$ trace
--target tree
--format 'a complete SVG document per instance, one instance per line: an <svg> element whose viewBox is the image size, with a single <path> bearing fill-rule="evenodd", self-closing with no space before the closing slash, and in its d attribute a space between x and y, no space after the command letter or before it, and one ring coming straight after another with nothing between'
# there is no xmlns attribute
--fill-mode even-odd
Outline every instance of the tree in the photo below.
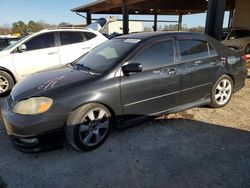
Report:
<svg viewBox="0 0 250 188"><path fill-rule="evenodd" d="M12 33L18 33L22 35L25 35L27 32L27 28L26 24L22 21L17 21L19 22L14 22L12 25Z"/></svg>

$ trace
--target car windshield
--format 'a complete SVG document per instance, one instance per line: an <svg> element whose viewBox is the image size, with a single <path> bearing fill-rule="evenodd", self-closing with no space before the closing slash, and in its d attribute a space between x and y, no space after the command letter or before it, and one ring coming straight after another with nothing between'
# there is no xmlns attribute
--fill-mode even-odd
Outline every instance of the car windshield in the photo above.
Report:
<svg viewBox="0 0 250 188"><path fill-rule="evenodd" d="M140 41L139 39L114 39L105 42L95 48L87 54L85 55L76 62L76 64L80 65L86 69L86 68L90 71L96 73L103 73L115 64Z"/></svg>

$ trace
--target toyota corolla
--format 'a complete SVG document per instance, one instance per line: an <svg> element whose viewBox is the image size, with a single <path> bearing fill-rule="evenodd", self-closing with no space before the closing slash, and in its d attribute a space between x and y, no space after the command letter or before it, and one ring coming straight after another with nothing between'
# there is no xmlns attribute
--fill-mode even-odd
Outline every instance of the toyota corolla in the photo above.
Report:
<svg viewBox="0 0 250 188"><path fill-rule="evenodd" d="M16 85L10 95L5 101L2 112L7 132L11 137L14 143L20 147L24 147L32 149L36 148L44 135L64 132L69 143L74 147L80 150L92 150L100 146L107 138L113 125L120 127L129 125L147 117L156 116L180 111L194 107L208 104L216 108L225 106L230 100L233 93L244 87L247 71L244 59L211 37L201 34L178 32L157 32L153 33L134 34L120 37L105 42L74 62L69 64L33 74Z"/></svg>

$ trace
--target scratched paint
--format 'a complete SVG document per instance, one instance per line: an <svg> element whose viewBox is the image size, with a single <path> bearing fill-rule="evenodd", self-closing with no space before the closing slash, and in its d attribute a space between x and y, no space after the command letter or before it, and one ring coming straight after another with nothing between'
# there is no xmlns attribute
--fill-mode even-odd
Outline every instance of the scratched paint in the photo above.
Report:
<svg viewBox="0 0 250 188"><path fill-rule="evenodd" d="M58 77L54 78L56 79L48 80L43 84L38 87L39 90L45 90L55 87L57 83L61 81L65 76L62 76Z"/></svg>

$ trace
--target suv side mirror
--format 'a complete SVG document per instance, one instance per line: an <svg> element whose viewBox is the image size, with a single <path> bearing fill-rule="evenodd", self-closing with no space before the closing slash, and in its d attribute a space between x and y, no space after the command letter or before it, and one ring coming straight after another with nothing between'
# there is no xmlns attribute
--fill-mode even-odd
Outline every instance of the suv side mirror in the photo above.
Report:
<svg viewBox="0 0 250 188"><path fill-rule="evenodd" d="M27 49L26 45L25 44L21 44L17 49L19 53L20 52L21 53L26 51Z"/></svg>
<svg viewBox="0 0 250 188"><path fill-rule="evenodd" d="M124 75L128 75L130 73L134 73L143 71L142 70L142 65L139 63L132 63L130 64L124 65L122 68L122 70L124 74Z"/></svg>

